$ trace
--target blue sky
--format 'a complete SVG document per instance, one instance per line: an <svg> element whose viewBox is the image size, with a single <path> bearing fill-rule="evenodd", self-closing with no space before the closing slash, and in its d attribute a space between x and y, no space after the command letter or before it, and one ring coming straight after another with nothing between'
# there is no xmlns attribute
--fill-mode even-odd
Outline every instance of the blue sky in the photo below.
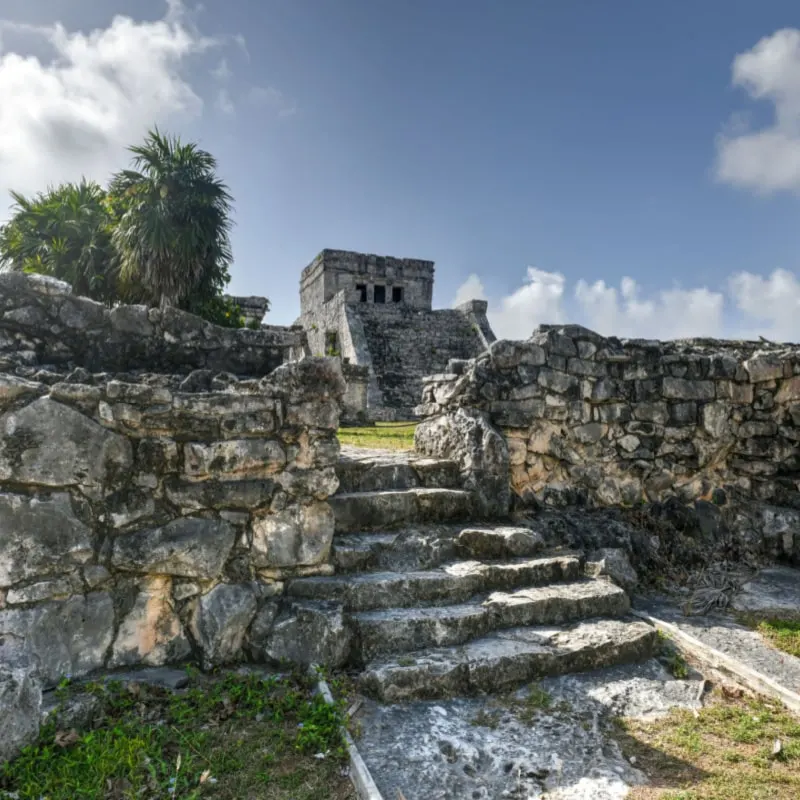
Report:
<svg viewBox="0 0 800 800"><path fill-rule="evenodd" d="M104 176L126 161L122 148L154 122L199 142L215 154L236 201L232 292L270 296L272 324L291 323L297 315L299 270L324 246L436 260L435 305L447 306L471 293L488 298L495 326L506 336L527 336L538 322L581 321L607 334L665 336L704 334L800 338L800 202L800 5L786 0L707 0L700 2L477 0L282 0L207 2L204 8L142 0L1 0L0 5L0 187L34 191L54 180Z"/></svg>

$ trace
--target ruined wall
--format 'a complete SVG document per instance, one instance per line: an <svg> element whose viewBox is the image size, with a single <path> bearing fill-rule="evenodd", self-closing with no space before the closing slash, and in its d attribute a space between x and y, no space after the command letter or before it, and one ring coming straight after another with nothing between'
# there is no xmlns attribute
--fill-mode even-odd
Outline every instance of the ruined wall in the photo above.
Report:
<svg viewBox="0 0 800 800"><path fill-rule="evenodd" d="M250 375L266 375L289 358L292 350L303 350L305 335L300 329L281 329L257 330L220 328L195 316L173 308L158 309L141 306L120 306L110 309L87 298L74 296L68 284L41 276L16 273L0 273L0 370L18 366L68 368L81 367L93 372L107 371L126 372L142 371L186 374L196 368Z"/></svg>
<svg viewBox="0 0 800 800"><path fill-rule="evenodd" d="M328 555L335 526L327 499L338 488L336 432L345 385L337 359L310 359L284 364L265 375L283 356L285 332L227 331L180 312L121 306L110 311L86 299L72 296L66 285L36 276L0 275L0 663L37 663L44 685L53 685L61 676L136 664L155 665L194 657L208 667L250 655L259 660L282 657L273 647L275 625L282 625L281 580L290 575L329 572Z"/></svg>
<svg viewBox="0 0 800 800"><path fill-rule="evenodd" d="M528 341L496 341L489 352L470 362L452 365L458 372L426 378L420 414L433 420L462 408L483 411L494 426L502 430L508 444L511 486L517 497L555 503L634 504L676 496L685 501L707 500L722 506L730 495L800 510L800 458L797 447L800 436L800 346L706 340L666 342L605 338L579 326L542 326ZM776 532L784 552L800 554L800 536L787 526Z"/></svg>
<svg viewBox="0 0 800 800"><path fill-rule="evenodd" d="M0 661L24 654L38 658L43 682L51 684L65 674L79 675L100 667L163 663L197 656L207 667L269 648L270 629L279 609L269 598L279 594L286 575L325 572L334 526L333 514L325 499L336 490L338 404L345 387L337 361L311 359L282 366L266 378L236 381L229 375L142 376L136 382L110 379L108 375L73 376L48 384L0 373L0 571Z"/></svg>

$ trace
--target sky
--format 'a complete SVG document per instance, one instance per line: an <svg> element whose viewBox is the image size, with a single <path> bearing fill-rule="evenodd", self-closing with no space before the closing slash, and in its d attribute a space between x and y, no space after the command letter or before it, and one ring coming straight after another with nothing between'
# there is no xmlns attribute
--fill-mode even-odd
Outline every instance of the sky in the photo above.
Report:
<svg viewBox="0 0 800 800"><path fill-rule="evenodd" d="M709 336L800 341L800 5L794 0L673 0L669 4L632 0L258 0L208 0L203 6L174 0L0 0L0 220L10 215L9 189L30 193L82 176L102 182L130 161L126 149L154 126L198 143L218 159L219 172L235 199L231 293L270 297L269 324L291 324L299 313L299 272L325 247L436 261L435 308L474 298L488 299L491 323L500 337L526 338L539 323L578 322L607 335L656 338Z"/></svg>

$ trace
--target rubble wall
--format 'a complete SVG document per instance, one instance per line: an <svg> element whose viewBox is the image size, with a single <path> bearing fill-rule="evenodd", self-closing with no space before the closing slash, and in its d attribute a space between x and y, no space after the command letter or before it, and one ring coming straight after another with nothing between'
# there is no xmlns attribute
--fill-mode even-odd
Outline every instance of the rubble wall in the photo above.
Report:
<svg viewBox="0 0 800 800"><path fill-rule="evenodd" d="M81 367L93 372L143 371L184 374L196 369L208 369L252 376L267 374L306 346L303 330L274 328L259 330L221 328L179 309L124 305L111 309L88 298L73 295L69 285L43 276L9 272L0 274L0 368L7 369L18 366L70 368Z"/></svg>
<svg viewBox="0 0 800 800"><path fill-rule="evenodd" d="M0 662L34 661L45 686L101 668L161 664L195 658L208 667L244 658L269 659L274 627L281 623L282 580L293 575L326 573L335 520L327 498L336 491L337 427L345 385L338 359L308 359L279 366L267 376L235 376L229 371L195 370L186 375L114 372L115 361L83 361L104 369L100 374L79 366L67 372L45 364L20 366L21 351L52 359L51 339L35 330L33 318L61 319L58 337L70 350L64 366L73 367L81 335L93 344L83 351L99 359L105 351L93 333L101 327L69 328L74 308L86 308L109 324L109 313L140 315L138 309L99 310L61 292L49 295L44 281L28 294L0 294L5 311L0 328L15 343L0 379ZM262 369L255 346L232 351L232 364ZM159 364L169 364L178 352L165 347L161 352Z"/></svg>
<svg viewBox="0 0 800 800"><path fill-rule="evenodd" d="M471 361L451 362L448 373L426 377L419 414L427 419L417 434L424 444L431 430L462 408L482 413L507 439L510 487L518 501L559 505L629 506L676 497L687 503L701 501L723 506L731 496L787 509L800 509L800 458L796 444L800 438L800 346L696 339L671 342L608 339L579 326L541 326L528 341L496 341L488 352ZM778 549L789 555L800 555L800 536L788 522L780 525Z"/></svg>

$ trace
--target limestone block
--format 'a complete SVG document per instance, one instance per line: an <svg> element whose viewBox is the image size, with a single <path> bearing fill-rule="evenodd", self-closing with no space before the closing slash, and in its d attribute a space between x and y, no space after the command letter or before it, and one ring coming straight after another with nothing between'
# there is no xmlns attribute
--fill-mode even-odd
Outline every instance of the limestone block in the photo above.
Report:
<svg viewBox="0 0 800 800"><path fill-rule="evenodd" d="M638 583L638 575L632 566L625 550L621 548L603 548L589 555L587 566L587 572L593 576L607 576L628 592L633 591Z"/></svg>
<svg viewBox="0 0 800 800"><path fill-rule="evenodd" d="M192 578L214 578L219 576L233 546L236 536L234 527L225 521L195 517L188 517L174 520L163 527L148 529L116 536L113 541L111 564L121 570L144 573L157 573Z"/></svg>
<svg viewBox="0 0 800 800"><path fill-rule="evenodd" d="M15 757L21 749L35 740L39 731L42 700L41 684L35 670L35 665L25 658L6 663L0 661L0 735L0 769L8 761Z"/></svg>
<svg viewBox="0 0 800 800"><path fill-rule="evenodd" d="M47 497L39 498L13 494L0 494L0 586L6 586L35 577L67 571L71 567L88 562L93 556L92 532L73 513L69 495L65 493L57 493Z"/></svg>
<svg viewBox="0 0 800 800"><path fill-rule="evenodd" d="M256 613L258 597L257 587L251 584L219 584L196 601L190 621L193 636L202 652L204 668L209 669L216 666L237 661L243 656L242 647L247 630Z"/></svg>
<svg viewBox="0 0 800 800"><path fill-rule="evenodd" d="M671 377L665 377L663 380L663 396L669 399L684 400L693 400L706 401L715 399L715 384L713 381L695 380L689 380Z"/></svg>
<svg viewBox="0 0 800 800"><path fill-rule="evenodd" d="M187 443L184 447L184 470L187 475L194 477L242 475L268 475L279 471L286 465L286 454L280 443L273 440L251 439L217 441L211 444L195 443Z"/></svg>
<svg viewBox="0 0 800 800"><path fill-rule="evenodd" d="M539 373L538 380L539 384L546 389L554 392L561 393L577 392L579 385L578 379L569 374L551 369L542 369Z"/></svg>
<svg viewBox="0 0 800 800"><path fill-rule="evenodd" d="M795 402L800 400L800 376L796 376L782 382L778 391L775 397L777 403Z"/></svg>
<svg viewBox="0 0 800 800"><path fill-rule="evenodd" d="M744 362L743 367L747 372L750 382L754 383L778 379L783 377L783 362L778 354L762 351L757 351L751 358Z"/></svg>
<svg viewBox="0 0 800 800"><path fill-rule="evenodd" d="M343 666L348 660L352 638L352 633L340 603L321 601L293 602L290 609L279 617L271 627L265 641L254 641L253 645L268 659L280 663L287 662L303 666L315 664L332 668Z"/></svg>
<svg viewBox="0 0 800 800"><path fill-rule="evenodd" d="M132 464L132 447L127 439L102 427L77 411L43 396L19 411L8 412L0 418L0 479L49 486L69 486L74 485L107 486L121 480L130 472Z"/></svg>
<svg viewBox="0 0 800 800"><path fill-rule="evenodd" d="M0 664L22 654L39 662L39 673L45 688L53 686L65 675L76 677L100 668L113 637L114 610L111 596L103 591L85 595L76 595L64 601L53 601L27 608L7 608L0 611Z"/></svg>
<svg viewBox="0 0 800 800"><path fill-rule="evenodd" d="M141 584L132 608L122 620L112 648L108 666L112 668L137 664L157 666L182 660L190 654L190 646L172 603L171 594L171 578L161 575L147 577Z"/></svg>
<svg viewBox="0 0 800 800"><path fill-rule="evenodd" d="M317 502L306 505L291 505L275 513L257 515L253 522L253 534L252 557L254 565L258 567L287 567L318 564L327 560L333 536L335 523L333 511L326 502Z"/></svg>
<svg viewBox="0 0 800 800"><path fill-rule="evenodd" d="M493 559L512 557L527 557L535 555L545 546L544 536L539 532L529 528L511 527L496 527L494 528L472 528L462 530L458 537L458 543L466 549L473 557Z"/></svg>
<svg viewBox="0 0 800 800"><path fill-rule="evenodd" d="M171 476L164 481L165 493L169 501L184 513L206 509L255 509L268 506L278 489L278 484L273 478L250 478L239 480L210 480L199 482L182 480L177 476Z"/></svg>
<svg viewBox="0 0 800 800"><path fill-rule="evenodd" d="M729 430L729 418L731 409L728 402L718 401L704 405L702 411L702 422L704 430L711 436L715 438L722 438Z"/></svg>
<svg viewBox="0 0 800 800"><path fill-rule="evenodd" d="M0 409L8 408L12 404L19 399L26 396L35 396L43 393L46 389L42 384L6 373L0 374Z"/></svg>

